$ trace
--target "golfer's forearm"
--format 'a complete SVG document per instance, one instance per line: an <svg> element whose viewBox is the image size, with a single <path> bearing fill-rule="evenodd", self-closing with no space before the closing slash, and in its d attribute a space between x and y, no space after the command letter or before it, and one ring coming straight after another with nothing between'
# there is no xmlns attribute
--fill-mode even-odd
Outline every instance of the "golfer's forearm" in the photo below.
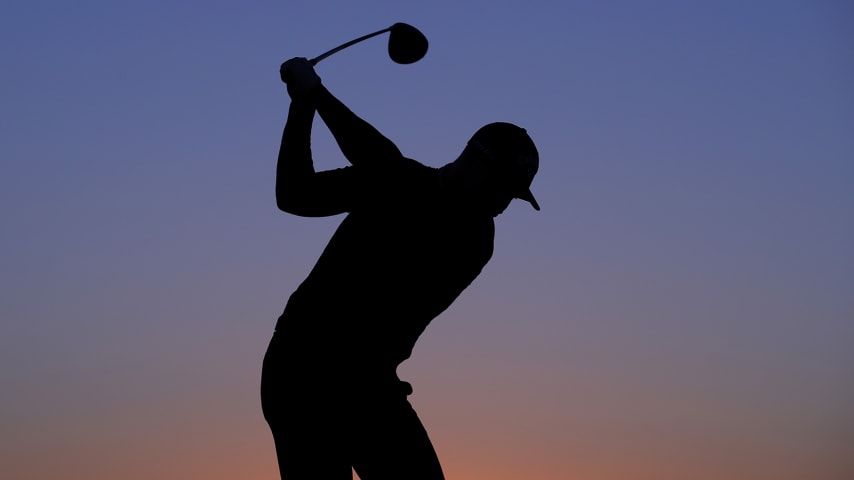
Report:
<svg viewBox="0 0 854 480"><path fill-rule="evenodd" d="M324 122L330 130L344 155L354 165L365 165L373 163L381 163L391 159L399 159L402 155L393 142L384 136L370 124L359 117L355 114L321 85L313 94L317 110Z"/></svg>
<svg viewBox="0 0 854 480"><path fill-rule="evenodd" d="M282 136L277 165L276 184L276 197L279 208L286 211L298 198L300 190L307 184L309 179L314 173L310 142L312 124L315 111L313 105L307 102L292 102L289 109L288 118Z"/></svg>

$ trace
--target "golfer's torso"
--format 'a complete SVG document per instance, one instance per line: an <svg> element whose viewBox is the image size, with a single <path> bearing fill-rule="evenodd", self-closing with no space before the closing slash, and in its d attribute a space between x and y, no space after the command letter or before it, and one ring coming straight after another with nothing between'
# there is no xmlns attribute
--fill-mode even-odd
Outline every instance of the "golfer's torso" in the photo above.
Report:
<svg viewBox="0 0 854 480"><path fill-rule="evenodd" d="M492 254L494 232L493 219L460 215L433 196L423 194L351 213L343 221L325 249L311 273L292 296L276 330L298 336L317 353L326 356L346 355L352 360L356 354L360 361L398 364L409 357L416 340L433 318L447 308L454 300L477 276Z"/></svg>

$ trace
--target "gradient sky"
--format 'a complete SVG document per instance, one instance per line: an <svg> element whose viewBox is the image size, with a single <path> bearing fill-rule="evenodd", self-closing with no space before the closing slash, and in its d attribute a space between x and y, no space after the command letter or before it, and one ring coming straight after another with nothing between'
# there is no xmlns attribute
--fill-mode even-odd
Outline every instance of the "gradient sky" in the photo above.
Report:
<svg viewBox="0 0 854 480"><path fill-rule="evenodd" d="M278 78L278 64L293 56L312 57L354 37L403 21L419 27L431 41L427 57L412 66L395 65L385 55L385 39L374 39L323 61L317 70L330 90L399 145L404 154L436 167L454 159L476 128L497 119L525 125L540 148L541 168L533 187L543 211L517 201L497 221L496 254L479 279L428 330L399 374L414 384L413 403L431 433L449 480L844 480L854 478L854 8L849 1L363 1L225 1L6 0L0 8L0 427L0 478L7 480L277 479L273 442L261 415L258 391L261 357L286 299L310 268L341 218L303 219L277 212L273 194L276 153L289 99ZM317 168L334 168L346 163L320 121L313 142Z"/></svg>

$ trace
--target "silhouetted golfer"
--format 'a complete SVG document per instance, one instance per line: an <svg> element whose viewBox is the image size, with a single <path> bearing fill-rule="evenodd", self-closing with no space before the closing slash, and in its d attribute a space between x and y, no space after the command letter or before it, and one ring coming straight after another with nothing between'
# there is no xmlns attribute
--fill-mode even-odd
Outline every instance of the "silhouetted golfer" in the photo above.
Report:
<svg viewBox="0 0 854 480"><path fill-rule="evenodd" d="M351 480L353 468L362 480L436 480L444 477L429 437L408 401L412 386L398 379L395 368L410 356L413 346L430 321L446 309L478 275L493 253L494 217L503 212L513 198L521 198L540 209L528 188L538 168L538 151L524 129L507 123L490 123L476 132L456 161L436 169L404 157L392 142L350 111L324 87L308 60L296 57L282 65L281 75L292 98L278 158L276 194L279 209L308 218L348 213L306 279L291 296L277 324L264 359L261 390L263 412L273 434L282 479ZM310 147L311 126L317 111L352 166L321 172L314 171Z"/></svg>

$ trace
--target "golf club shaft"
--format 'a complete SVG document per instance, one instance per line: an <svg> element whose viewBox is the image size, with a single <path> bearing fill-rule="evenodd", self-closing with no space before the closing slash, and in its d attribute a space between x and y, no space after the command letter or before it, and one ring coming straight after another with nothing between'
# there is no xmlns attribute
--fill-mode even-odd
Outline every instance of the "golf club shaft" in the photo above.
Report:
<svg viewBox="0 0 854 480"><path fill-rule="evenodd" d="M371 33L350 41L341 45L322 54L310 60L311 65L315 65L322 60L331 55L343 49L367 39L381 34L390 31L392 27L389 27L384 29Z"/></svg>

